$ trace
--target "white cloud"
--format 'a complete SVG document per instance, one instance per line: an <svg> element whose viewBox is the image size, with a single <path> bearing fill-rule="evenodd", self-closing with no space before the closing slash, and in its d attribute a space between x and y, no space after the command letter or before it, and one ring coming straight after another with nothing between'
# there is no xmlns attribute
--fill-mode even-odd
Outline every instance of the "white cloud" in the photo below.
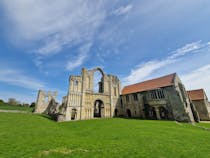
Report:
<svg viewBox="0 0 210 158"><path fill-rule="evenodd" d="M164 60L160 61L150 61L143 64L138 65L134 70L131 70L131 73L127 77L123 79L123 81L125 85L130 84L132 84L140 81L144 79L148 76L153 72L158 69L164 66L173 62L175 61L173 60Z"/></svg>
<svg viewBox="0 0 210 158"><path fill-rule="evenodd" d="M186 88L190 90L193 89L197 89L204 88L206 91L208 96L210 97L210 83L209 85L210 77L210 64L206 65L205 65L199 68L194 70L195 71L191 71L191 72L184 75L180 75L182 76L180 77L182 81L186 87Z"/></svg>
<svg viewBox="0 0 210 158"><path fill-rule="evenodd" d="M10 37L11 41L19 46L26 45L28 52L32 52L35 54L34 61L35 65L41 70L46 67L43 64L45 59L50 56L59 53L68 53L63 51L68 49L70 56L77 56L75 60L71 59L66 66L65 64L66 69L71 70L79 66L84 62L88 55L88 53L74 53L70 50L80 45L84 45L87 43L95 43L101 35L108 34L104 28L109 28L106 30L111 30L111 26L109 22L107 22L107 17L109 17L111 12L111 16L116 15L126 15L134 6L130 4L122 6L112 12L118 2L117 0L113 0L112 2L106 1L102 1L76 0L78 1L64 0L61 1L57 0L52 1L48 0L4 0L0 2L8 21L4 21L3 25L6 27L7 33ZM121 37L111 41L112 44L120 43L123 38ZM104 41L110 40L113 35L113 30L111 32ZM119 27L115 26L117 30Z"/></svg>
<svg viewBox="0 0 210 158"><path fill-rule="evenodd" d="M187 44L181 48L178 49L171 53L173 54L167 58L172 59L174 59L181 56L184 56L186 53L193 52L200 49L206 47L204 46L208 45L208 43L202 44L201 41L197 41L199 42L195 42L188 44Z"/></svg>
<svg viewBox="0 0 210 158"><path fill-rule="evenodd" d="M76 60L72 59L67 62L66 69L70 71L71 71L76 68L82 65L87 57L87 53L88 53L92 45L92 43L88 43L86 44L81 47L80 46L79 52L79 56L75 59Z"/></svg>
<svg viewBox="0 0 210 158"><path fill-rule="evenodd" d="M33 90L37 90L43 88L45 88L45 84L42 82L38 80L28 76L17 70L13 69L6 68L2 68L0 72L0 82L3 82L8 84L13 85L20 87L22 87Z"/></svg>
<svg viewBox="0 0 210 158"><path fill-rule="evenodd" d="M106 17L106 3L101 1L97 1L93 2L80 0L75 1L65 0L60 1L58 0L53 1L45 0L4 0L2 3L5 11L12 24L7 31L11 31L12 36L11 39L13 39L14 35L22 42L22 40L34 42L38 42L41 46L39 45L37 49L33 50L37 53L43 55L47 55L54 54L60 52L65 46L69 47L76 44L92 40L95 32L101 25Z"/></svg>
<svg viewBox="0 0 210 158"><path fill-rule="evenodd" d="M37 49L38 50L33 51L41 55L50 55L48 54L52 55L55 54L60 51L62 50L62 46L59 42L55 40L56 41L47 42L45 46L42 47Z"/></svg>
<svg viewBox="0 0 210 158"><path fill-rule="evenodd" d="M123 83L124 85L131 84L141 81L145 79L149 76L154 72L165 66L176 62L183 56L184 56L189 53L194 53L199 51L197 50L203 49L210 46L209 45L208 43L201 43L201 41L197 41L199 42L194 42L186 45L170 53L171 55L161 60L152 60L145 63L139 64L135 69L131 70L130 74L127 77L123 78Z"/></svg>
<svg viewBox="0 0 210 158"><path fill-rule="evenodd" d="M88 56L85 54L80 54L77 58L76 60L72 60L68 61L66 68L67 70L71 71L77 67L79 67L81 64L82 66L82 64L86 58Z"/></svg>
<svg viewBox="0 0 210 158"><path fill-rule="evenodd" d="M114 8L117 1L115 0L111 2L101 1L97 1L79 0L75 1L67 0L56 0L52 1L48 0L3 0L1 3L8 20L6 23L3 23L7 31L7 35L11 35L10 36L11 41L18 45L18 46L24 44L28 46L29 44L29 52L32 52L37 55L34 58L34 62L37 67L42 71L44 67L43 62L48 56L63 52L64 53L67 53L62 50L66 49L70 50L80 45L86 45L86 43L92 43L100 37L99 33L100 28L106 25L106 19L110 14L111 10ZM75 58L68 61L67 65L62 65L68 70L72 70L82 64L88 56L88 52L86 53L81 53L80 51L77 53L73 53L73 51L69 51L69 56L75 56ZM131 10L133 6L130 4L118 8L115 13L119 15L125 14ZM102 30L100 34L104 33ZM107 41L108 39L111 37L107 37ZM9 25L8 21L11 23Z"/></svg>
<svg viewBox="0 0 210 158"><path fill-rule="evenodd" d="M133 5L129 4L125 6L122 6L114 11L113 14L117 15L121 15L126 14L133 8Z"/></svg>

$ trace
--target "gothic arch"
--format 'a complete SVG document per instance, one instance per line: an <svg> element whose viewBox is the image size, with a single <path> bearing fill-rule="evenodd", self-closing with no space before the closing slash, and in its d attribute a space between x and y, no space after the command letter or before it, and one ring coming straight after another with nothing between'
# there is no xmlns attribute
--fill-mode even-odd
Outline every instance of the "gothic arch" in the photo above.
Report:
<svg viewBox="0 0 210 158"><path fill-rule="evenodd" d="M99 71L102 75L104 78L105 74L101 68L97 67L98 68L94 68L92 71L93 73L97 71Z"/></svg>
<svg viewBox="0 0 210 158"><path fill-rule="evenodd" d="M92 86L94 93L104 93L104 77L105 75L102 69L97 67L90 71L92 76L93 88ZM101 77L97 79L98 76L99 76Z"/></svg>

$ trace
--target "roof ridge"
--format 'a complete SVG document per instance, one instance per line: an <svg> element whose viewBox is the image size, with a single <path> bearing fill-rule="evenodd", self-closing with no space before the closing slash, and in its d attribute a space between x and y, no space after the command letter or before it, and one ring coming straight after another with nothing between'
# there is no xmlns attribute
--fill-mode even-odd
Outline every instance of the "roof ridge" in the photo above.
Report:
<svg viewBox="0 0 210 158"><path fill-rule="evenodd" d="M201 100L205 98L205 95L207 97L203 88L199 89L189 90L187 92L191 100Z"/></svg>
<svg viewBox="0 0 210 158"><path fill-rule="evenodd" d="M187 90L188 92L193 91L200 91L200 90L204 91L204 89L202 88L198 89Z"/></svg>
<svg viewBox="0 0 210 158"><path fill-rule="evenodd" d="M126 86L125 85L123 89L126 87L135 85L146 82L153 81L154 80L163 78L173 75L173 77L178 73L175 73L177 72L166 75L155 78L147 80L142 81L134 84L131 84Z"/></svg>
<svg viewBox="0 0 210 158"><path fill-rule="evenodd" d="M125 86L122 90L122 94L126 94L139 92L146 91L153 89L169 86L173 85L175 78L177 74L175 73L171 73L173 74L170 74L159 77L153 79L147 80L137 83Z"/></svg>

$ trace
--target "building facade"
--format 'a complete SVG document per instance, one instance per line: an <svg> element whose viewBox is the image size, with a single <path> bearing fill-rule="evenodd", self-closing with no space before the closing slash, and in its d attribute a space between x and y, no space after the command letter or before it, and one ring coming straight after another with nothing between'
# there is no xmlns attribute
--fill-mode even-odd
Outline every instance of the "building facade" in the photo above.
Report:
<svg viewBox="0 0 210 158"><path fill-rule="evenodd" d="M198 90L193 90L187 91L190 99L194 105L199 115L201 121L210 121L210 106L208 100L208 99L204 90L202 89L196 89Z"/></svg>
<svg viewBox="0 0 210 158"><path fill-rule="evenodd" d="M190 122L199 121L199 116L194 104L192 104L189 98L184 86L176 73L154 79L131 85L125 86L121 92L120 80L114 75L105 74L102 69L96 68L89 70L83 68L80 75L71 75L69 78L69 86L67 95L63 97L62 104L58 106L51 100L55 100L57 93L46 93L42 91L39 91L35 108L35 112L39 113L56 114L57 121L84 120L89 119L100 118L125 117L130 117L148 119L156 119L175 120L185 122ZM100 74L98 82L94 80L96 72ZM94 85L98 85L96 90ZM46 102L46 97L48 98Z"/></svg>
<svg viewBox="0 0 210 158"><path fill-rule="evenodd" d="M81 74L82 75L74 76L70 75L69 82L69 87L68 94L63 99L63 103L61 109L61 113L58 117L58 121L81 120L97 118L110 118L114 116L114 110L115 110L118 103L119 98L120 94L120 81L117 77L117 76L105 74L102 69L98 68L96 68L92 70L88 70L84 68L83 67ZM96 83L98 88L95 91L94 80L94 75L97 71L98 72L102 75L98 83Z"/></svg>
<svg viewBox="0 0 210 158"><path fill-rule="evenodd" d="M129 117L133 117L147 119L158 119L175 120L185 122L194 122L194 116L196 119L197 115L195 110L191 104L184 86L179 78L176 74L171 74L166 76L146 81L132 85L127 86L123 88L120 103L121 101L121 107L118 107L119 115Z"/></svg>

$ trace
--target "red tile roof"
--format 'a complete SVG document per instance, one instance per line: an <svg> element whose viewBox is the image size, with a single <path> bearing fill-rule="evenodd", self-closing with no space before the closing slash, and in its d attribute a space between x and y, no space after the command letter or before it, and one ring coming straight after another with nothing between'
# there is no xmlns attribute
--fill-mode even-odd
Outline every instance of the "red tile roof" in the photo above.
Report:
<svg viewBox="0 0 210 158"><path fill-rule="evenodd" d="M201 100L205 99L204 96L205 98L205 93L203 89L196 89L198 90L193 90L187 91L188 94L190 99L193 100Z"/></svg>
<svg viewBox="0 0 210 158"><path fill-rule="evenodd" d="M122 91L122 95L133 93L146 91L158 88L170 86L174 84L174 79L176 75L176 73L172 73L174 74L171 74L157 78L150 80L144 81L136 84L125 86Z"/></svg>

